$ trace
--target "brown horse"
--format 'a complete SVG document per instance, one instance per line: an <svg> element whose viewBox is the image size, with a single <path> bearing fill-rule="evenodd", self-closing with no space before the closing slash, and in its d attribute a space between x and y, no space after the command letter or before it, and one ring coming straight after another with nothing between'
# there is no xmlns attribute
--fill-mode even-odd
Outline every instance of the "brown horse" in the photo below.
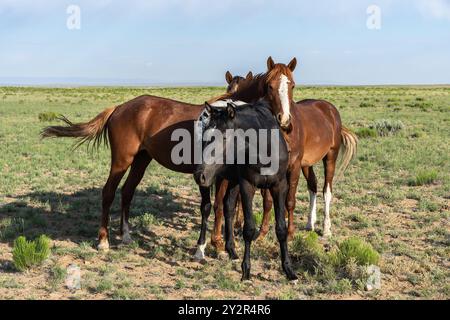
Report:
<svg viewBox="0 0 450 320"><path fill-rule="evenodd" d="M129 215L130 205L136 188L142 178L147 167L153 159L166 168L180 173L193 174L195 166L192 158L190 163L173 163L171 152L179 141L173 141L172 136L176 129L187 130L192 138L194 134L194 123L204 109L204 105L196 105L148 95L143 95L121 105L105 110L89 122L78 124L74 124L65 118L66 126L53 126L45 128L42 133L42 137L69 137L81 139L79 143L92 142L98 146L103 140L111 146L111 167L109 177L103 189L102 196L102 214L98 248L106 251L109 247L109 236L108 227L110 208L115 196L116 189L127 170L131 167L130 171L122 190L121 217L121 232L123 242L127 243L131 241L129 223ZM200 188L201 196L202 225L199 242L204 242L206 230L206 221L211 209L210 188Z"/></svg>
<svg viewBox="0 0 450 320"><path fill-rule="evenodd" d="M253 79L253 75L251 71L249 72L245 78L240 76L233 76L228 70L225 75L226 80L228 85L227 89L227 93L232 93L236 92L241 84L246 81L249 81Z"/></svg>
<svg viewBox="0 0 450 320"><path fill-rule="evenodd" d="M285 127L286 131L285 137L289 145L290 153L290 159L288 171L289 190L286 204L289 223L288 231L291 239L295 230L293 219L296 197L295 197L301 169L307 181L310 197L310 210L307 229L314 230L316 218L316 205L317 181L313 169L313 165L322 160L324 165L325 177L325 182L323 190L325 202L323 236L331 236L331 227L330 210L333 182L338 154L342 146L343 152L341 166L339 171L343 173L356 153L357 137L342 125L339 113L335 107L328 102L319 100L306 100L293 104L292 99L292 91L288 91L288 97L290 104L290 115L292 120L289 126ZM247 102L253 103L268 94L272 89L267 85L266 74L255 76L253 80L242 84L236 92L223 95L220 99L235 99ZM270 214L270 210L265 209L260 234L261 238L268 232ZM213 243L220 243L221 236L219 227L222 219L216 212L216 222L213 234L215 238ZM264 206L271 207L272 201L269 193L264 193ZM269 58L268 63L269 74L275 68L281 68ZM288 78L290 86L293 90L294 84L292 78Z"/></svg>

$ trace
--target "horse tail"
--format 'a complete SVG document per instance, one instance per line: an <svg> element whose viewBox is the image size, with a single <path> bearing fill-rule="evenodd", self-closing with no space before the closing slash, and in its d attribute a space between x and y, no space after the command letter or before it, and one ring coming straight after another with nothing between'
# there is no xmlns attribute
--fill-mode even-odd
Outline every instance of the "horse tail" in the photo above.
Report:
<svg viewBox="0 0 450 320"><path fill-rule="evenodd" d="M116 109L116 107L106 109L88 122L74 124L64 116L61 115L58 119L66 124L65 126L50 126L43 129L41 133L41 138L58 137L66 137L77 138L78 142L74 147L77 148L83 144L88 142L88 147L92 142L94 148L99 148L102 143L108 144L108 121L110 117Z"/></svg>
<svg viewBox="0 0 450 320"><path fill-rule="evenodd" d="M357 150L358 140L357 136L346 127L342 126L341 130L342 144L341 143L342 154L340 164L337 171L338 172L337 177L340 178L344 173L352 160L356 155Z"/></svg>

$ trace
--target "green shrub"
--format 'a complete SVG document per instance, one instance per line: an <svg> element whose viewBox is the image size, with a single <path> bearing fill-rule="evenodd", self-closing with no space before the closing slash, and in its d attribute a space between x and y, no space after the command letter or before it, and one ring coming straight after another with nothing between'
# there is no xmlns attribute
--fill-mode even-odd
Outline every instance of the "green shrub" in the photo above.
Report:
<svg viewBox="0 0 450 320"><path fill-rule="evenodd" d="M44 112L39 114L38 117L41 122L48 122L57 120L60 116L60 115L54 112Z"/></svg>
<svg viewBox="0 0 450 320"><path fill-rule="evenodd" d="M156 225L160 224L160 222L156 216L150 213L145 213L141 215L133 218L132 217L131 222L132 224L139 228L146 229L150 228L152 225Z"/></svg>
<svg viewBox="0 0 450 320"><path fill-rule="evenodd" d="M113 281L108 277L103 277L96 286L95 291L96 292L102 293L105 292L112 290L113 286Z"/></svg>
<svg viewBox="0 0 450 320"><path fill-rule="evenodd" d="M329 281L328 282L326 286L326 293L344 294L349 292L353 289L353 285L351 281L351 280L345 278L339 280L333 279Z"/></svg>
<svg viewBox="0 0 450 320"><path fill-rule="evenodd" d="M50 271L50 285L53 290L56 290L58 286L62 284L64 280L67 275L67 270L59 265L55 265Z"/></svg>
<svg viewBox="0 0 450 320"><path fill-rule="evenodd" d="M375 106L373 103L363 102L361 103L360 104L360 108L374 108Z"/></svg>
<svg viewBox="0 0 450 320"><path fill-rule="evenodd" d="M379 136L388 136L396 134L396 133L404 128L404 124L401 121L397 120L380 119L373 122L368 128L376 130Z"/></svg>
<svg viewBox="0 0 450 320"><path fill-rule="evenodd" d="M0 240L11 240L20 235L24 233L24 228L25 222L23 218L5 218L7 219L0 220Z"/></svg>
<svg viewBox="0 0 450 320"><path fill-rule="evenodd" d="M410 180L408 184L411 186L420 186L433 184L436 180L438 175L436 170L425 170L418 173L415 178Z"/></svg>
<svg viewBox="0 0 450 320"><path fill-rule="evenodd" d="M34 241L27 241L25 237L23 236L18 237L14 242L13 253L13 263L17 270L23 271L34 266L42 264L48 257L50 253L50 240L46 235L42 235Z"/></svg>
<svg viewBox="0 0 450 320"><path fill-rule="evenodd" d="M294 258L300 262L302 268L308 271L316 273L324 269L324 265L328 263L328 258L322 246L319 242L317 233L311 231L304 234L297 234L294 239L292 246L292 254Z"/></svg>
<svg viewBox="0 0 450 320"><path fill-rule="evenodd" d="M377 264L379 260L379 255L373 248L370 244L356 237L352 237L345 240L338 245L337 259L337 263L342 266L346 265L350 259L354 259L355 262L359 265L366 265Z"/></svg>
<svg viewBox="0 0 450 320"><path fill-rule="evenodd" d="M406 106L412 108L417 108L423 111L425 111L434 106L432 105L434 104L427 102L420 101L418 102L407 103Z"/></svg>
<svg viewBox="0 0 450 320"><path fill-rule="evenodd" d="M358 138L374 138L378 136L378 134L376 130L372 128L358 128L356 131L356 136L357 134Z"/></svg>

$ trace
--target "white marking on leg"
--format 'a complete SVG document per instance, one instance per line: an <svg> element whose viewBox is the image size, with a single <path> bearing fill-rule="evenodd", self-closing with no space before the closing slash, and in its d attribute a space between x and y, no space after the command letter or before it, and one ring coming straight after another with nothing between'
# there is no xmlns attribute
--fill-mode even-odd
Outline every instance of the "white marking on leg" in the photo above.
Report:
<svg viewBox="0 0 450 320"><path fill-rule="evenodd" d="M97 247L98 250L101 251L105 251L105 252L109 250L109 243L107 239L104 239L100 241Z"/></svg>
<svg viewBox="0 0 450 320"><path fill-rule="evenodd" d="M327 184L325 194L324 192L325 208L324 212L323 233L323 237L327 237L331 236L331 225L330 212L330 208L332 197L331 189L329 184Z"/></svg>
<svg viewBox="0 0 450 320"><path fill-rule="evenodd" d="M204 260L205 258L205 253L206 243L202 245L198 245L197 250L194 256L195 259L198 260Z"/></svg>
<svg viewBox="0 0 450 320"><path fill-rule="evenodd" d="M290 82L287 76L281 74L280 78L279 95L281 102L282 109L281 124L284 125L288 123L290 115L290 104L288 92L288 85Z"/></svg>
<svg viewBox="0 0 450 320"><path fill-rule="evenodd" d="M309 189L310 203L310 209L307 226L307 230L309 230L314 231L316 219L316 206L317 194L314 192L310 190Z"/></svg>

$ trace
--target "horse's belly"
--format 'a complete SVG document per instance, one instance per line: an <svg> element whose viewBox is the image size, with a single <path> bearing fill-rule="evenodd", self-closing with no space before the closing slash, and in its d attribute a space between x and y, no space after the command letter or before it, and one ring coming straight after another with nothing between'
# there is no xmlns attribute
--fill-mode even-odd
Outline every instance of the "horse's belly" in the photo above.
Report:
<svg viewBox="0 0 450 320"><path fill-rule="evenodd" d="M329 147L323 147L321 148L316 146L316 147L313 146L309 148L305 148L301 163L302 167L309 166L311 166L317 163L323 159L329 151Z"/></svg>

